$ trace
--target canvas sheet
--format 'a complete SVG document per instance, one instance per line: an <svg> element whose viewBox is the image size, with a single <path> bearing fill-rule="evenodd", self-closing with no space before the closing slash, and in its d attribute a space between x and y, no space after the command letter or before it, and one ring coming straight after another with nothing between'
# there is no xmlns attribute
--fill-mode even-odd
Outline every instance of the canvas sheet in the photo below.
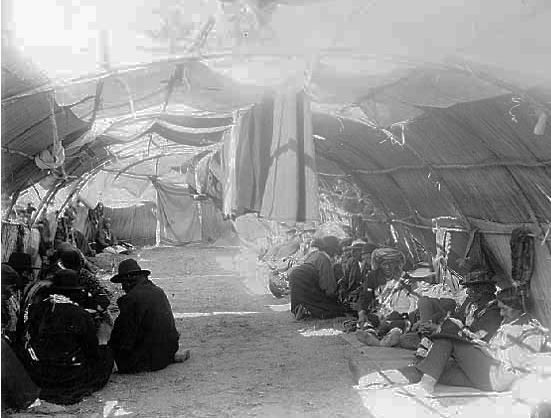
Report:
<svg viewBox="0 0 551 418"><path fill-rule="evenodd" d="M201 241L202 235L201 221L198 208L198 203L194 200L185 187L161 183L157 181L153 183L158 193L157 206L158 216L160 224L160 240L161 244L170 245L182 245L197 241Z"/></svg>

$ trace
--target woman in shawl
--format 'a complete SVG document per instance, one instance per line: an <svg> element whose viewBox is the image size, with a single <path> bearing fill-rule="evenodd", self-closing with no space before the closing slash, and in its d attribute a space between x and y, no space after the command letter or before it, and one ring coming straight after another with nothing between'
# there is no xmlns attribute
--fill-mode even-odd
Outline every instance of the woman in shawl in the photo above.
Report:
<svg viewBox="0 0 551 418"><path fill-rule="evenodd" d="M328 236L321 239L316 239L312 242L311 250L304 259L303 264L294 267L289 274L289 278L291 293L291 310L297 320L301 320L308 316L324 319L345 316L345 307L338 301L337 292L337 282L332 264L332 258L341 252L338 237Z"/></svg>
<svg viewBox="0 0 551 418"><path fill-rule="evenodd" d="M426 358L414 367L399 369L409 380L419 383L408 388L419 395L432 393L437 382L445 385L474 387L483 391L495 391L499 392L509 390L517 380L531 373L538 363L538 359L548 357L548 349L549 331L543 328L539 322L530 316L525 310L525 303L516 288L507 288L497 293L497 302L503 318L501 325L489 342L485 342L472 337L460 320L453 320L458 330L454 333L442 333L441 337L435 340Z"/></svg>
<svg viewBox="0 0 551 418"><path fill-rule="evenodd" d="M72 404L80 401L84 397L102 388L108 381L113 368L113 354L107 346L111 327L104 325L97 331L92 317L81 305L86 298L85 289L80 286L78 273L71 270L59 270L53 278L46 298L30 306L28 312L28 322L25 332L25 357L27 368L33 380L41 389L41 399L60 404Z"/></svg>

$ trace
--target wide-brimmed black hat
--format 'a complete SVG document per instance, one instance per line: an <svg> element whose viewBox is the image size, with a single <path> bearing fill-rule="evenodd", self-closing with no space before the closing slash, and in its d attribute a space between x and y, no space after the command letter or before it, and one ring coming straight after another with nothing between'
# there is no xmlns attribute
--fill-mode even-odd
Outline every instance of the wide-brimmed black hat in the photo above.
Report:
<svg viewBox="0 0 551 418"><path fill-rule="evenodd" d="M24 286L25 282L17 272L12 267L5 263L2 263L1 268L1 286Z"/></svg>
<svg viewBox="0 0 551 418"><path fill-rule="evenodd" d="M76 271L68 269L59 269L55 274L52 279L52 283L49 290L72 290L77 291L85 289L80 284L79 275Z"/></svg>
<svg viewBox="0 0 551 418"><path fill-rule="evenodd" d="M79 272L82 267L82 260L79 253L76 249L73 251L66 251L62 252L59 256L59 260L62 264L64 268L74 270Z"/></svg>
<svg viewBox="0 0 551 418"><path fill-rule="evenodd" d="M119 263L118 269L118 273L110 279L111 282L116 283L120 283L124 281L126 277L131 276L139 275L140 274L144 274L149 275L151 272L148 270L142 269L139 265L135 259L129 258Z"/></svg>
<svg viewBox="0 0 551 418"><path fill-rule="evenodd" d="M31 255L27 253L21 252L13 252L9 257L8 264L16 271L20 274L24 272L28 272L32 270L32 262Z"/></svg>

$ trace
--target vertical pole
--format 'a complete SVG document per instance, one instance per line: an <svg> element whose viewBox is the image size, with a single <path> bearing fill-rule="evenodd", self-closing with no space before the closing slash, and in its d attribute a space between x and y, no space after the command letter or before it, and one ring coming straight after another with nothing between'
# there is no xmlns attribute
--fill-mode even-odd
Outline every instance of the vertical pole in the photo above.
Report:
<svg viewBox="0 0 551 418"><path fill-rule="evenodd" d="M12 196L11 202L6 213L4 220L9 220L10 215L18 199L20 194L20 190L19 190L15 192L14 193Z"/></svg>
<svg viewBox="0 0 551 418"><path fill-rule="evenodd" d="M15 43L15 37L14 28L15 30L14 14L13 10L14 6L14 0L2 0L1 5L1 24L2 46L13 46Z"/></svg>
<svg viewBox="0 0 551 418"><path fill-rule="evenodd" d="M156 213L157 213L156 220L156 241L155 245L156 247L160 246L160 233L161 225L160 220L161 212L160 214L159 195L158 189L159 188L155 187L156 197L156 206L157 204ZM155 179L157 179L158 173L158 167L159 159L156 160L155 173Z"/></svg>
<svg viewBox="0 0 551 418"><path fill-rule="evenodd" d="M110 54L110 30L103 28L99 30L98 39L99 37L98 60L98 65L100 69L105 70L109 70L111 67L110 63L111 59Z"/></svg>

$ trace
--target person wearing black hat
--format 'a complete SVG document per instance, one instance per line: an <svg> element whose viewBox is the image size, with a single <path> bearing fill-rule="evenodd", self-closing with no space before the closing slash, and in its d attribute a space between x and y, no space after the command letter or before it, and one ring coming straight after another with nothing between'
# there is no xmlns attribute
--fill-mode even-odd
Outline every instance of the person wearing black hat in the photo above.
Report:
<svg viewBox="0 0 551 418"><path fill-rule="evenodd" d="M22 282L21 288L28 284L32 278L33 267L32 264L32 259L30 254L22 252L14 252L10 254L7 264L17 272L21 278Z"/></svg>
<svg viewBox="0 0 551 418"><path fill-rule="evenodd" d="M107 311L108 306L110 305L109 292L105 287L101 285L99 281L93 273L83 267L83 257L76 248L64 242L64 246L58 248L58 261L55 266L57 271L60 269L68 269L76 271L79 275L79 283L85 288L87 295L86 301L83 306L97 311L106 315L107 322L112 324L111 320Z"/></svg>
<svg viewBox="0 0 551 418"><path fill-rule="evenodd" d="M125 294L117 300L120 313L116 319L109 343L114 353L118 371L122 373L132 373L161 370L174 362L179 345L179 336L169 301L164 291L148 279L150 271L141 268L135 259L125 259L118 265L118 273L111 278L111 282L121 284Z"/></svg>
<svg viewBox="0 0 551 418"><path fill-rule="evenodd" d="M41 399L60 404L72 404L80 401L84 397L102 388L107 382L113 369L113 355L107 344L109 328L102 328L97 332L92 316L79 304L84 297L84 290L79 284L78 274L72 270L64 269L58 271L52 279L52 283L48 290L49 297L29 306L28 314L29 318L25 331L25 356L27 367L33 380L41 389Z"/></svg>
<svg viewBox="0 0 551 418"><path fill-rule="evenodd" d="M496 299L496 293L497 289L494 274L478 264L472 267L470 272L465 275L465 279L462 285L467 288L467 297L454 316L460 320L467 327L480 339L487 341L493 336L499 327L502 319Z"/></svg>
<svg viewBox="0 0 551 418"><path fill-rule="evenodd" d="M315 239L312 243L313 248L304 259L303 264L294 267L289 274L289 280L291 292L291 311L297 320L301 320L308 316L324 319L345 316L345 308L339 301L337 295L337 284L332 263L332 258L341 252L338 238L334 236L327 236L321 239Z"/></svg>

